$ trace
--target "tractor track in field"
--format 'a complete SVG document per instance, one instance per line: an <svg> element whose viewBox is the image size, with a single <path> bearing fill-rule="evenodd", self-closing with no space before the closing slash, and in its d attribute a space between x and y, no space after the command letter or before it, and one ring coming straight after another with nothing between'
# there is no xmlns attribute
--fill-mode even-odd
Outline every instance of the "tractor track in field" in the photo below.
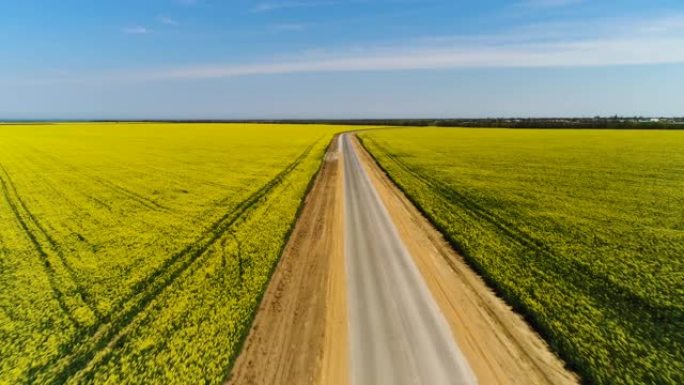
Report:
<svg viewBox="0 0 684 385"><path fill-rule="evenodd" d="M0 183L3 189L3 194L14 216L24 233L38 253L41 260L40 266L41 265L50 285L52 293L52 297L57 301L60 308L72 324L77 325L79 324L72 316L68 306L63 298L63 294L58 288L55 278L56 273L49 261L49 257L36 238L35 234L29 229L27 224L18 212L18 209L15 204L10 198L9 192L4 178L0 178Z"/></svg>
<svg viewBox="0 0 684 385"><path fill-rule="evenodd" d="M68 261L59 245L45 228L37 219L21 197L4 165L0 164L0 169L5 176L0 175L0 183L2 184L3 194L20 226L40 256L43 267L55 297L60 306L72 323L80 326L80 322L76 320L63 297L74 294L64 293L57 281L56 277L58 273L50 260L50 254L54 254L58 258L65 270L69 280L73 283L75 292L84 304L98 319L102 316L89 299L87 291L80 285L75 271Z"/></svg>
<svg viewBox="0 0 684 385"><path fill-rule="evenodd" d="M150 276L133 287L130 295L115 305L115 309L98 324L81 334L81 337L70 344L74 347L68 354L56 357L45 365L35 369L30 373L31 379L40 376L48 376L41 381L50 384L62 384L78 375L77 381L92 374L91 369L96 361L103 359L108 353L110 348L116 344L135 323L137 316L184 272L202 257L205 251L220 239L229 229L236 222L288 176L310 153L319 139L310 145L291 163L272 179L219 219L202 234L199 239L177 252Z"/></svg>
<svg viewBox="0 0 684 385"><path fill-rule="evenodd" d="M53 161L58 162L68 169L79 175L84 175L98 183L137 203L142 206L152 210L157 210L167 212L172 212L172 209L159 203L152 199L148 198L143 195L125 187L105 179L92 174L82 169L80 169L49 153L37 149L29 144L25 144L29 148L41 156L37 158L49 158Z"/></svg>
<svg viewBox="0 0 684 385"><path fill-rule="evenodd" d="M684 317L678 309L654 305L649 303L642 297L608 277L599 276L585 264L571 259L566 259L572 261L572 269L555 264L551 265L553 261L561 259L546 245L529 234L519 229L504 218L486 209L469 197L452 189L443 183L419 172L410 167L377 142L371 139L374 145L378 147L389 159L402 169L435 191L437 196L461 207L468 213L499 230L511 242L544 257L535 259L535 264L548 267L547 271L561 276L570 282L578 292L604 293L604 301L610 301L625 309L633 309L635 305L642 308L642 314L653 314L649 319L640 318L639 322L649 322L656 328L672 328L684 321ZM549 336L549 332L533 315L531 321L544 335ZM612 314L617 319L631 317L632 311L628 311ZM475 260L468 258L486 278L483 267ZM489 283L500 291L507 292L499 285L488 278ZM639 330L634 330L634 335L640 335ZM525 311L526 316L531 317L531 312ZM526 307L516 300L517 306ZM431 216L421 209L434 223ZM461 245L456 245L458 249L462 251ZM393 178L395 185L400 186ZM415 206L421 207L414 201ZM607 286L603 281L609 282ZM587 285L588 280L592 285ZM629 326L628 322L623 325Z"/></svg>
<svg viewBox="0 0 684 385"><path fill-rule="evenodd" d="M316 140L303 151L295 160L258 190L250 195L232 209L232 211L226 213L205 230L196 241L191 243L164 263L145 280L140 282L133 286L131 292L135 292L143 290L151 283L147 281L153 280L158 276L162 275L186 253L191 248L200 243L203 239L216 233L217 229L226 227L223 225L227 220L231 224L237 221L248 209L252 207L257 200L265 195L277 184L281 181L292 171L307 157L317 142ZM114 308L118 309L126 304L136 294L131 294L116 303ZM224 233L228 229L223 229Z"/></svg>
<svg viewBox="0 0 684 385"><path fill-rule="evenodd" d="M111 189L116 191L143 206L150 209L154 210L158 210L167 212L171 212L173 210L166 206L162 205L158 203L154 200L148 198L134 191L110 181L104 179L93 175L89 175L92 179L97 181L101 184L110 188Z"/></svg>

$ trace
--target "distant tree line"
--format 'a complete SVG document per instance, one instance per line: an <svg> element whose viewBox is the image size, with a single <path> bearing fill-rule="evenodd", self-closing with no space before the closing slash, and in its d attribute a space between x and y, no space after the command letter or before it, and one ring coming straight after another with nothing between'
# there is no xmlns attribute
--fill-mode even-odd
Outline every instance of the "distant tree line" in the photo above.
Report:
<svg viewBox="0 0 684 385"><path fill-rule="evenodd" d="M351 125L402 126L465 127L504 128L535 128L558 129L584 128L615 129L684 129L684 117L670 118L651 118L638 116L632 117L623 117L619 116L605 117L596 117L588 118L489 118L467 119L313 119L261 120L257 119L251 120L163 120L163 122L178 123L279 123L302 124L328 124Z"/></svg>

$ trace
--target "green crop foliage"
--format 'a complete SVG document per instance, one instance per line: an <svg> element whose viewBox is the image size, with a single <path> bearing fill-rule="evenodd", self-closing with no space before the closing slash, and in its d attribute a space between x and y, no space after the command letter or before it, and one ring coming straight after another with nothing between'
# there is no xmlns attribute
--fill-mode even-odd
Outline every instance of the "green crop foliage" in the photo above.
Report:
<svg viewBox="0 0 684 385"><path fill-rule="evenodd" d="M0 125L0 342L0 383L82 384L220 384L226 377L293 224L303 198L333 134L345 127L300 125L157 124L107 124Z"/></svg>
<svg viewBox="0 0 684 385"><path fill-rule="evenodd" d="M364 144L393 179L499 294L523 314L570 366L589 384L684 384L684 131L663 131L444 129L413 128L374 131L360 134Z"/></svg>

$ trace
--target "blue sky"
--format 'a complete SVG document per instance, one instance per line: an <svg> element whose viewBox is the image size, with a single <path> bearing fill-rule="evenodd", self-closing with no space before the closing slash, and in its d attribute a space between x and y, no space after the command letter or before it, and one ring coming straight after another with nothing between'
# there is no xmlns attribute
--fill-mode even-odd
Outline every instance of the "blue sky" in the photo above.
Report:
<svg viewBox="0 0 684 385"><path fill-rule="evenodd" d="M35 118L307 118L556 116L631 115L684 115L684 0L484 0L480 1L438 0L69 0L0 0L0 119Z"/></svg>

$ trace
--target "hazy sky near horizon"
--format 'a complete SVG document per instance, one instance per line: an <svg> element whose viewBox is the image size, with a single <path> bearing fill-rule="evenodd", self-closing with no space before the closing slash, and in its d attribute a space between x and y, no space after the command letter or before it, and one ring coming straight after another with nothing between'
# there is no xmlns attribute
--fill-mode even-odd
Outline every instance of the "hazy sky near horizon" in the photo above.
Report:
<svg viewBox="0 0 684 385"><path fill-rule="evenodd" d="M0 1L0 119L175 118L308 118L556 116L631 115L684 116L684 0L293 0L44 0Z"/></svg>

